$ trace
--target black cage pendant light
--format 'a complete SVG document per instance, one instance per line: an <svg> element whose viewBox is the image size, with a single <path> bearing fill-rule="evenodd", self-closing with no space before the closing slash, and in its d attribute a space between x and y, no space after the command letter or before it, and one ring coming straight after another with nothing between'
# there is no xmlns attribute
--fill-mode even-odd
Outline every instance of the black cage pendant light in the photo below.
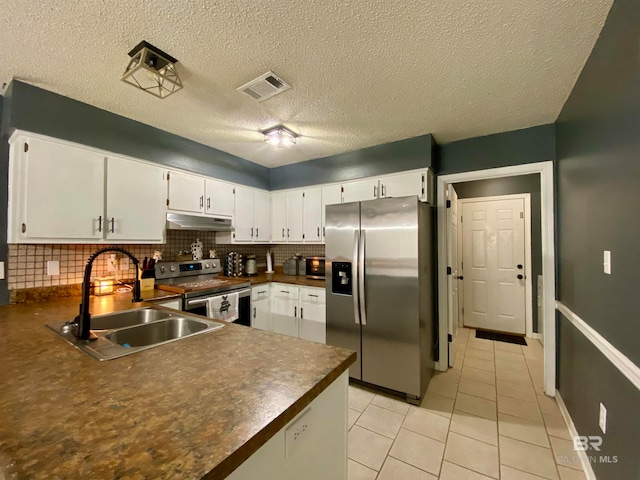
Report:
<svg viewBox="0 0 640 480"><path fill-rule="evenodd" d="M183 87L182 83L177 72L176 66L177 60L144 40L133 49L128 54L131 58L121 78L121 80L160 98L165 98L179 90Z"/></svg>

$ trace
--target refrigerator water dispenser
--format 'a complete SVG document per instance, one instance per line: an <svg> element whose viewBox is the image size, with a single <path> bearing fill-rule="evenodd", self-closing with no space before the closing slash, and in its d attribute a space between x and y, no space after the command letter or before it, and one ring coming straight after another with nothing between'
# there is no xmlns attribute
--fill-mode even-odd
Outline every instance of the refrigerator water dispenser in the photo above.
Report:
<svg viewBox="0 0 640 480"><path fill-rule="evenodd" d="M352 266L352 262L332 262L332 294L352 295L352 277L351 279Z"/></svg>

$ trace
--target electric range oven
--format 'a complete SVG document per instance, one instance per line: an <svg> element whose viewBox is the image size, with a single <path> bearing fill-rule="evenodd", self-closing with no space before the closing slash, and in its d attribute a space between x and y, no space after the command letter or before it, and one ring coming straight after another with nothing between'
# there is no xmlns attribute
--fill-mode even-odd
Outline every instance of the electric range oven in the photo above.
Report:
<svg viewBox="0 0 640 480"><path fill-rule="evenodd" d="M155 267L156 289L182 294L182 311L207 316L207 303L210 298L238 292L238 319L232 323L251 326L251 293L250 282L240 279L220 278L218 274L221 270L220 259L207 259L209 260L174 262L159 262Z"/></svg>

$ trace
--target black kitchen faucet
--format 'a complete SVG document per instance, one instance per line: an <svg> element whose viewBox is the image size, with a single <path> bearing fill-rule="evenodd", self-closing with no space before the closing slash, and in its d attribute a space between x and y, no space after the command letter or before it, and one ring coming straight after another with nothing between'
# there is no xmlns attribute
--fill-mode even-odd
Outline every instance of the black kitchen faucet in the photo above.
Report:
<svg viewBox="0 0 640 480"><path fill-rule="evenodd" d="M94 260L100 255L107 252L117 252L128 256L134 264L136 271L136 276L133 291L133 296L132 303L142 302L140 290L140 282L138 278L138 269L139 262L137 258L125 249L117 247L108 247L95 251L89 258L85 268L82 289L82 300L79 309L79 315L73 320L76 327L75 336L82 340L91 340L98 337L91 338L90 331L91 315L89 311L89 302L91 283L91 273Z"/></svg>

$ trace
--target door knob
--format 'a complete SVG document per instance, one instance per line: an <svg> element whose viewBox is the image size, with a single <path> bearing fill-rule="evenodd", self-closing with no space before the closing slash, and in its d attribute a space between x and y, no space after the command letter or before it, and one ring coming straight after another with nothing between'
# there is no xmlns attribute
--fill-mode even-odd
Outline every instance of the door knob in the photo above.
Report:
<svg viewBox="0 0 640 480"><path fill-rule="evenodd" d="M518 274L517 277L520 281L521 280L525 277L521 274Z"/></svg>
<svg viewBox="0 0 640 480"><path fill-rule="evenodd" d="M518 264L517 267L518 269L522 269L523 267L523 265L522 264Z"/></svg>
<svg viewBox="0 0 640 480"><path fill-rule="evenodd" d="M457 279L462 280L463 280L464 277L462 276L457 276Z"/></svg>

